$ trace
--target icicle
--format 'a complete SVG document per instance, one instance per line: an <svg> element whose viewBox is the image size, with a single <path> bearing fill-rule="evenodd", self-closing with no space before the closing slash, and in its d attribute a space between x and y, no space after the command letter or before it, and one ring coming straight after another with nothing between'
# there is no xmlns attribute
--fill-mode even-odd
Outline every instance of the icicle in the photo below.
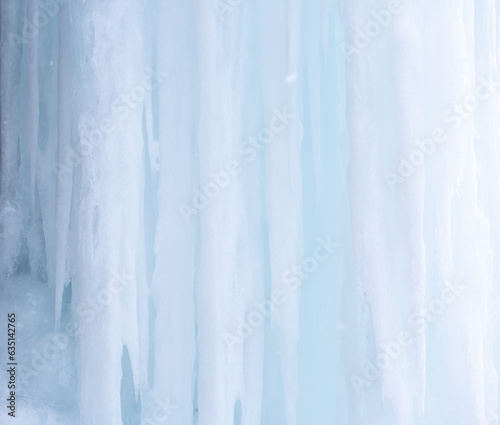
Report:
<svg viewBox="0 0 500 425"><path fill-rule="evenodd" d="M158 10L158 39L157 62L159 71L169 75L158 88L158 99L159 141L158 152L151 152L152 168L159 170L157 200L158 206L155 239L155 266L151 289L151 302L155 306L154 335L154 397L163 401L170 399L177 407L168 423L173 425L192 424L193 418L195 343L195 299L194 290L195 268L195 233L197 216L184 216L178 206L184 203L190 204L197 173L195 136L196 116L191 113L197 108L196 99L190 88L196 78L192 64L196 59L195 40L193 34L195 8L188 2L176 1L168 3L160 2ZM174 41L180 32L185 42L181 45Z"/></svg>
<svg viewBox="0 0 500 425"><path fill-rule="evenodd" d="M146 269L144 261L144 218L140 211L144 203L144 168L142 122L145 94L154 84L154 77L143 64L142 17L143 5L131 1L125 3L116 1L103 5L99 2L90 2L80 6L76 12L83 23L82 34L76 33L75 41L82 46L80 62L87 66L79 85L86 94L81 97L87 101L78 106L76 120L79 132L79 148L85 146L92 150L84 155L74 172L75 196L83 202L72 207L78 211L78 228L76 238L79 248L72 262L74 281L74 311L80 331L77 342L82 424L93 425L104 422L121 423L120 383L124 372L121 367L122 347L126 346L129 355L133 382L137 393L141 382L146 382L140 374L146 371L146 351L140 349L139 334L142 342L147 334L148 321L144 295L146 287ZM91 300L97 301L94 314L86 313ZM126 28L122 26L123 18L129 22ZM121 49L125 49L129 55L120 55ZM85 320L86 316L96 316L91 320Z"/></svg>
<svg viewBox="0 0 500 425"><path fill-rule="evenodd" d="M21 39L24 14L22 10L22 2L1 2L0 9L1 24L0 29L0 49L2 53L2 59L0 63L0 88L2 95L0 99L0 134L1 140L0 193L0 223L4 226L0 239L1 244L0 273L4 275L10 275L14 273L20 259L23 231L23 210L19 193L18 157L19 141L19 123L18 119L19 101L19 91L21 68L21 56L23 45Z"/></svg>
<svg viewBox="0 0 500 425"><path fill-rule="evenodd" d="M443 368L443 377L441 389L431 380L432 376L428 375L428 389L440 391L446 390L449 398L455 403L464 398L472 402L466 409L459 405L444 413L451 420L457 423L481 423L485 421L483 362L483 329L480 312L485 285L484 264L489 261L487 252L481 261L472 253L481 252L486 224L475 208L477 186L474 142L474 113L465 112L462 118L456 113L469 96L474 96L479 76L474 69L474 2L466 0L457 3L448 1L433 5L427 12L431 23L427 33L429 49L429 105L429 121L437 122L444 129L446 140L441 149L437 150L429 163L427 177L434 183L429 189L429 201L433 208L430 212L429 221L436 230L435 235L429 235L425 242L436 248L428 252L439 274L432 273L429 283L428 300L436 298L444 285L455 282L468 292L449 308L446 313L435 325L435 338L427 341L429 355L434 361L428 365L428 369ZM453 371L456 360L463 364L467 371L459 376ZM469 353L461 352L459 347L471 346ZM438 351L445 360L439 363L436 357ZM450 328L456 329L454 333L449 333ZM442 338L448 335L446 343Z"/></svg>
<svg viewBox="0 0 500 425"><path fill-rule="evenodd" d="M474 116L475 132L475 139L474 148L476 157L477 201L477 213L483 223L482 235L480 236L488 246L484 247L485 251L491 250L491 257L485 256L484 261L488 261L487 266L483 273L484 285L484 296L481 301L481 308L484 333L484 401L486 412L492 409L498 413L500 407L498 385L499 381L500 359L495 345L498 344L500 317L495 312L499 311L499 297L500 281L498 277L500 258L500 247L494 242L500 240L500 193L499 189L500 151L499 147L500 135L500 124L496 118L500 115L500 93L497 91L491 94L491 98L477 109ZM498 8L494 0L484 2L475 2L474 14L475 18L475 56L476 76L482 76L495 82L499 81L500 76L497 61L497 31L496 16Z"/></svg>
<svg viewBox="0 0 500 425"><path fill-rule="evenodd" d="M26 10L23 25L23 31L30 35L22 44L23 57L22 62L20 88L19 93L22 97L19 113L22 124L19 129L21 161L20 168L20 192L23 205L27 244L29 252L29 263L33 276L46 280L46 266L44 262L44 248L42 222L36 177L37 169L39 118L39 66L38 62L39 52L39 26L35 23L35 19L38 15L38 0L28 0L26 4Z"/></svg>
<svg viewBox="0 0 500 425"><path fill-rule="evenodd" d="M266 161L268 221L272 289L286 295L286 300L276 313L276 321L279 327L280 341L280 357L283 389L285 396L286 424L292 425L296 424L296 405L298 389L297 369L298 313L299 292L290 289L290 283L283 280L285 274L291 267L300 265L302 261L301 174L301 148L302 130L297 103L299 32L300 7L298 1L291 1L284 4L261 3L263 28L263 49L265 61L263 65L264 85L264 107L266 123L270 121L274 114L286 117L283 131L277 135L265 152ZM280 16L287 16L286 21L282 20Z"/></svg>
<svg viewBox="0 0 500 425"><path fill-rule="evenodd" d="M308 111L310 116L311 124L316 190L316 197L318 200L321 195L322 155L322 135L321 108L321 88L322 82L319 49L321 45L322 31L323 26L318 26L317 23L322 20L322 9L319 5L304 8L304 13L307 27L303 31L303 38L305 38L304 47L306 67L306 71L308 79L307 83L309 91ZM327 26L327 21L321 23ZM323 7L327 7L325 3Z"/></svg>
<svg viewBox="0 0 500 425"><path fill-rule="evenodd" d="M61 6L58 17L59 33L57 79L57 90L58 112L57 116L58 130L58 143L57 162L53 164L51 168L57 180L56 217L56 253L55 276L55 307L56 329L59 328L64 287L68 282L67 268L69 227L71 216L71 205L73 178L73 163L68 161L71 144L71 81L70 76L71 64L70 15L68 6ZM68 36L60 36L64 33Z"/></svg>
<svg viewBox="0 0 500 425"><path fill-rule="evenodd" d="M424 124L423 72L424 60L423 43L424 23L422 19L422 11L420 6L413 6L411 2L401 2L402 11L392 18L392 24L388 34L390 56L389 63L395 114L394 125L397 142L395 147L400 155L413 160L412 154L421 144L420 140L427 135ZM423 168L419 168L409 179L396 188L395 196L401 204L403 233L400 239L406 251L405 260L405 269L401 276L401 281L407 285L407 296L410 314L406 320L413 314L419 314L425 306L426 256L424 238L424 216L425 174ZM425 329L411 330L414 344L416 368L410 364L405 365L408 369L389 371L386 375L387 386L392 387L388 391L393 402L395 413L401 422L411 421L412 417L417 417L418 423L423 423L425 408L425 377L426 373L425 360ZM411 381L415 382L414 399L417 403L412 413L408 408L412 394L407 389L406 382L398 376L411 376ZM413 356L403 356L409 362Z"/></svg>
<svg viewBox="0 0 500 425"><path fill-rule="evenodd" d="M384 84L389 73L400 79L404 74L400 71L401 63L388 63L389 50L380 33L378 38L368 39L366 35L364 45L358 41L372 10L372 5L363 0L345 2L344 9L346 54L347 120L349 132L350 158L348 180L351 214L353 252L359 299L359 327L357 331L364 340L359 347L363 347L361 367L365 369L367 364L376 364L386 344L398 339L399 333L406 330L407 324L399 304L391 300L402 298L406 274L400 275L394 264L404 261L404 255L394 242L400 230L402 217L397 211L390 211L393 204L391 192L384 179L384 173L392 167L390 143L400 149L400 137L406 145L412 142L411 138L418 132L419 104L417 98L401 118L401 127L395 135L390 131L395 123L389 119L400 107L403 83L398 81L396 87L396 105L387 98L393 86ZM368 381L367 386L382 386L381 397L390 399L395 423L406 423L413 417L410 397L402 391L401 372L397 370L400 366L393 364L383 372L380 381ZM369 398L370 388L355 386L357 399L356 416L364 413L371 417L381 408L379 398ZM382 423L393 423L388 414L384 412ZM399 228L393 233L384 226L389 223ZM405 34L397 31L396 43ZM411 60L407 60L402 66L411 67ZM365 334L374 335L367 342ZM380 370L374 369L373 374L381 375Z"/></svg>
<svg viewBox="0 0 500 425"><path fill-rule="evenodd" d="M39 35L38 28L36 28L33 36L27 44L26 48L27 54L26 58L27 74L27 90L26 97L27 101L26 116L26 141L29 147L30 157L30 161L31 205L32 212L34 212L35 206L36 186L35 188L36 176L36 169L38 146L39 101L38 72L38 58L39 50L38 52ZM35 18L38 14L38 0L28 0L27 4L26 17L27 25L34 25Z"/></svg>

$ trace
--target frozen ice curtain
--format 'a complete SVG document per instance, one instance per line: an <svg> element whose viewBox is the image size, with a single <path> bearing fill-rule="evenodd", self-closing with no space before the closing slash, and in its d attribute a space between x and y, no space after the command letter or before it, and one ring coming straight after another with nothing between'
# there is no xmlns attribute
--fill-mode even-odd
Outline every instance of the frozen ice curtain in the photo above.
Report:
<svg viewBox="0 0 500 425"><path fill-rule="evenodd" d="M498 425L500 401L500 1L493 0L0 0L0 399L1 425Z"/></svg>

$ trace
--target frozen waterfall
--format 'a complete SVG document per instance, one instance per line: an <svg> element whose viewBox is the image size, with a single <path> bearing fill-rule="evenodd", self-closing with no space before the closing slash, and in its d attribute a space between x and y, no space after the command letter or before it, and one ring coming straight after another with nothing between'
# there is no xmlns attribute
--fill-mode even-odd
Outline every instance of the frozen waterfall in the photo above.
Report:
<svg viewBox="0 0 500 425"><path fill-rule="evenodd" d="M0 326L1 398L0 424L38 425L500 425L500 0L0 0Z"/></svg>

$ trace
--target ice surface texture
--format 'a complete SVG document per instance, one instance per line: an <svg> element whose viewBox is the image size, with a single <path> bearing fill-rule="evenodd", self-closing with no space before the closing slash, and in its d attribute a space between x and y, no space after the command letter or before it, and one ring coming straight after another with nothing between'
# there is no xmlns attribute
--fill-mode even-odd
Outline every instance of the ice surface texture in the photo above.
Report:
<svg viewBox="0 0 500 425"><path fill-rule="evenodd" d="M0 323L11 310L18 314L18 362L17 417L13 420L2 407L0 423L24 425L498 425L500 352L500 82L499 69L500 3L490 0L0 0L0 135L1 139L0 200ZM6 336L0 336L0 368L7 364ZM7 399L6 371L2 376L0 397Z"/></svg>

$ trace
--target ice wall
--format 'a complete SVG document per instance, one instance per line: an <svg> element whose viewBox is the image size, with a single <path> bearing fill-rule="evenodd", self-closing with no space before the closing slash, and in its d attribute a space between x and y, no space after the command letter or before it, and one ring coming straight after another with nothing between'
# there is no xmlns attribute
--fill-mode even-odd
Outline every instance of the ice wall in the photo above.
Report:
<svg viewBox="0 0 500 425"><path fill-rule="evenodd" d="M493 0L344 0L3 0L0 4L0 162L1 312L16 308L22 325L19 424L144 425L289 425L330 424L377 425L428 424L489 425L498 423L500 349L499 297L500 225L500 110L498 52L500 6Z"/></svg>

